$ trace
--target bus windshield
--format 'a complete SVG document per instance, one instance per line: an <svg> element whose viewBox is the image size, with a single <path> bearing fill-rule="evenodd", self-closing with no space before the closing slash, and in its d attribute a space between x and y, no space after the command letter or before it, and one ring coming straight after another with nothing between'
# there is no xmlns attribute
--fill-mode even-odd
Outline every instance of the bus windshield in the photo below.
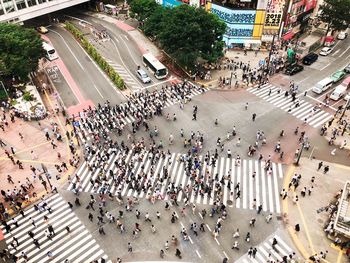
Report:
<svg viewBox="0 0 350 263"><path fill-rule="evenodd" d="M155 77L158 79L162 79L166 77L168 73L168 71L166 67L157 59L150 53L148 53L143 55L143 63L147 68L153 72Z"/></svg>

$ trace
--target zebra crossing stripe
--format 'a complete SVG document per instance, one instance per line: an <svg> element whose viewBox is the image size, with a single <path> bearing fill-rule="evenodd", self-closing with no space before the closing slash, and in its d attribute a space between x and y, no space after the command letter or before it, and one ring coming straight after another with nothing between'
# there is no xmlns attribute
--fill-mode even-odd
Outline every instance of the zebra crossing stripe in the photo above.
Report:
<svg viewBox="0 0 350 263"><path fill-rule="evenodd" d="M280 203L278 189L277 168L275 163L272 163L272 172L274 187L274 192L275 200L276 206L275 204L276 209L276 213L280 214L281 213L280 208Z"/></svg>
<svg viewBox="0 0 350 263"><path fill-rule="evenodd" d="M313 109L314 105L302 99L298 99L299 103L299 107L295 107L295 101L292 101L292 95L284 96L283 91L277 94L278 88L270 84L266 84L257 89L258 86L253 87L247 89L247 91L259 97L277 107L289 113L300 120L305 121L311 126L316 128L322 125L327 121L332 118L331 114L319 108L315 113Z"/></svg>
<svg viewBox="0 0 350 263"><path fill-rule="evenodd" d="M78 218L72 211L65 200L58 194L56 194L44 200L52 210L50 214L48 210L38 211L32 208L25 211L25 217L18 215L15 219L20 225L10 231L12 232L5 235L7 244L13 242L13 237L17 238L20 244L16 249L10 249L10 252L15 254L20 257L22 252L25 251L29 258L28 262L38 263L57 262L61 262L67 258L72 262L88 262L98 260L102 257L109 261L104 252L99 246ZM44 220L44 216L48 216L48 221L54 228L55 234L50 241L45 232L47 225ZM40 250L36 247L28 235L28 230L33 232L40 245ZM47 251L52 251L55 257L50 260L47 256ZM69 234L65 229L67 225L71 229ZM32 217L36 226L32 225L32 221L27 219ZM22 257L17 261L21 263L25 261ZM13 223L13 219L8 222L8 224ZM85 260L89 256L89 260ZM4 230L3 226L0 227Z"/></svg>
<svg viewBox="0 0 350 263"><path fill-rule="evenodd" d="M126 154L122 152L110 149L110 153L109 158L102 167L97 167L93 170L87 172L88 168L86 163L85 170L81 171L80 177L80 182L88 182L82 186L81 191L97 193L110 193L114 195L120 192L122 196L132 196L140 198L155 196L160 194L166 200L170 199L168 194L172 184L179 190L176 197L177 201L181 201L188 197L188 201L192 203L205 204L212 204L219 198L226 205L228 200L232 201L236 208L249 209L257 209L258 205L263 205L263 210L267 211L280 213L279 188L279 181L283 176L282 164L272 163L272 172L267 173L265 170L265 163L257 160L242 159L239 165L237 160L224 157L217 159L214 166L203 162L194 173L187 175L186 170L186 162L180 161L182 154L178 153L173 153L164 157L160 157L156 160L152 162L153 154L145 150L138 154L129 151L126 159L126 163L132 162L134 164L129 166L125 176L129 177L117 186L112 176L106 171L111 170L116 174L118 170L116 165ZM137 184L140 190L135 189L136 185L130 186L126 181L131 181L130 172L136 175L142 174ZM201 185L194 184L197 179L202 179L207 185L211 185L212 188L209 193L204 193ZM97 188L94 184L92 191L91 188L98 176L102 175L99 171L105 171L103 182ZM239 184L240 197L237 197L235 186ZM168 173L168 177L165 179L163 167L167 167ZM216 185L221 186L221 191L216 191ZM198 160L202 160L204 156L198 156ZM92 156L88 163L92 160L97 161ZM255 178L251 177L255 171ZM159 181L163 178L163 182Z"/></svg>

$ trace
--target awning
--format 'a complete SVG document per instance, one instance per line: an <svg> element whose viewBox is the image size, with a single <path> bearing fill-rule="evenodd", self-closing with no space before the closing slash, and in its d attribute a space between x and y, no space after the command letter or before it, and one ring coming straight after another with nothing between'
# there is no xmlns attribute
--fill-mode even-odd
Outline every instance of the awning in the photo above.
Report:
<svg viewBox="0 0 350 263"><path fill-rule="evenodd" d="M261 44L261 40L251 39L246 39L248 40L244 40L244 44Z"/></svg>
<svg viewBox="0 0 350 263"><path fill-rule="evenodd" d="M283 40L287 41L288 40L292 39L294 36L296 34L292 31L282 36Z"/></svg>

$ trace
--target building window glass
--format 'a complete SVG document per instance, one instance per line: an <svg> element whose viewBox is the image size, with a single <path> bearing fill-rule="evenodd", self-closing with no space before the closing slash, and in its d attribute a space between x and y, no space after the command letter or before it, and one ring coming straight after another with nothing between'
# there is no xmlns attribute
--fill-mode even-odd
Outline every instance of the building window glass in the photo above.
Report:
<svg viewBox="0 0 350 263"><path fill-rule="evenodd" d="M26 8L26 5L24 0L18 0L20 1L16 1L18 11L19 10Z"/></svg>
<svg viewBox="0 0 350 263"><path fill-rule="evenodd" d="M15 7L12 0L3 0L4 7L7 13L9 13L15 11Z"/></svg>
<svg viewBox="0 0 350 263"><path fill-rule="evenodd" d="M45 2L44 0L38 0L38 3L41 4Z"/></svg>
<svg viewBox="0 0 350 263"><path fill-rule="evenodd" d="M36 5L36 1L34 0L27 0L28 6L30 7L31 6L35 6Z"/></svg>

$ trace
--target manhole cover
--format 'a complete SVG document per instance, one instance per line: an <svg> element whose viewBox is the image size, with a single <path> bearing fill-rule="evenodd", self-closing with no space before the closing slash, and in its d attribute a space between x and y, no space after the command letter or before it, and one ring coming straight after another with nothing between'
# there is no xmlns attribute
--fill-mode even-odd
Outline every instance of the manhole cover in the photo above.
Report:
<svg viewBox="0 0 350 263"><path fill-rule="evenodd" d="M237 56L234 58L238 59L240 57Z"/></svg>
<svg viewBox="0 0 350 263"><path fill-rule="evenodd" d="M283 84L280 84L280 86L285 87L287 85Z"/></svg>
<svg viewBox="0 0 350 263"><path fill-rule="evenodd" d="M316 220L320 223L323 223L324 221L324 220L320 218Z"/></svg>
<svg viewBox="0 0 350 263"><path fill-rule="evenodd" d="M227 205L231 205L230 206L233 204L232 200L227 200Z"/></svg>

